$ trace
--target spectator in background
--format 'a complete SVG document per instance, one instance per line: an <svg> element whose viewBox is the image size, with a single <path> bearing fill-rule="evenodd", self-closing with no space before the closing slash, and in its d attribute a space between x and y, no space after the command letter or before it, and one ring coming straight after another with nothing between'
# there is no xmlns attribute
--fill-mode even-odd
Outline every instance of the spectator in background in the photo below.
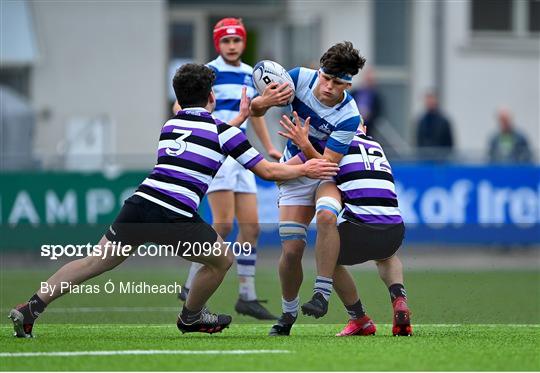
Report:
<svg viewBox="0 0 540 373"><path fill-rule="evenodd" d="M425 97L425 112L420 118L418 122L417 129L416 143L421 156L427 159L446 159L452 152L454 144L451 126L451 123L439 108L437 95L433 92L428 92Z"/></svg>
<svg viewBox="0 0 540 373"><path fill-rule="evenodd" d="M376 122L382 113L382 99L376 88L376 83L373 68L369 67L363 74L363 83L358 89L354 90L350 93L357 105L360 113L361 114L365 124L373 136L377 137L374 131L376 131Z"/></svg>
<svg viewBox="0 0 540 373"><path fill-rule="evenodd" d="M532 161L532 155L526 138L513 127L512 115L508 108L502 107L497 110L497 119L499 123L499 132L494 135L490 141L489 148L489 159L491 162L506 163L524 163Z"/></svg>

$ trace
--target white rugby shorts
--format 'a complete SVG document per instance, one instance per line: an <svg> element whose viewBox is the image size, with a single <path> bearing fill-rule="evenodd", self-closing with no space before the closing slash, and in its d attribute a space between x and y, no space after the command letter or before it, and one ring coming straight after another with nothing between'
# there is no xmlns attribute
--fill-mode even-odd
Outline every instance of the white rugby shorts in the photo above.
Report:
<svg viewBox="0 0 540 373"><path fill-rule="evenodd" d="M278 199L278 206L315 206L315 195L320 182L320 179L312 179L305 177L300 178L278 183L279 192Z"/></svg>
<svg viewBox="0 0 540 373"><path fill-rule="evenodd" d="M250 170L246 169L233 158L228 156L216 174L207 191L207 193L218 191L230 190L236 193L249 193L256 194L257 190L255 176Z"/></svg>

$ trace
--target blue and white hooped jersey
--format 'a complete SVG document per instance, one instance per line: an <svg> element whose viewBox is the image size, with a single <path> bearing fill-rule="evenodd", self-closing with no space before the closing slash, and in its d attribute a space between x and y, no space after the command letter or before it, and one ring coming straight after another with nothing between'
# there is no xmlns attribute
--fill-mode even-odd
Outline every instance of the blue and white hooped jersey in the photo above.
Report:
<svg viewBox="0 0 540 373"><path fill-rule="evenodd" d="M310 116L309 139L316 149L322 153L326 147L338 153L346 154L349 146L362 120L355 102L350 94L347 91L343 100L333 107L329 107L321 103L315 96L313 92L317 84L318 76L318 71L302 67L298 67L288 71L295 85L295 97L291 105L294 112L295 110L303 121ZM284 161L288 160L300 152L298 148L293 142L289 140L284 151Z"/></svg>
<svg viewBox="0 0 540 373"><path fill-rule="evenodd" d="M247 86L247 97L251 99L257 94L252 81L252 67L244 63L239 66L228 65L220 55L216 59L208 63L207 66L213 69L216 75L213 88L216 98L216 107L212 115L216 118L227 123L235 117L236 117L239 111L242 91L242 87ZM245 132L247 125L247 120L239 127Z"/></svg>

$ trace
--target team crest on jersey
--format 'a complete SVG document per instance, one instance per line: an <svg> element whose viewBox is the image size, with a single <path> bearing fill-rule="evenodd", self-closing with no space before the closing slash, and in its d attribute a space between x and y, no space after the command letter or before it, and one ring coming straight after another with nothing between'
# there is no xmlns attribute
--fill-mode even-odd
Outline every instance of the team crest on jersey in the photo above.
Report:
<svg viewBox="0 0 540 373"><path fill-rule="evenodd" d="M251 76L247 75L246 75L244 79L244 83L243 84L247 86L252 86L252 80Z"/></svg>

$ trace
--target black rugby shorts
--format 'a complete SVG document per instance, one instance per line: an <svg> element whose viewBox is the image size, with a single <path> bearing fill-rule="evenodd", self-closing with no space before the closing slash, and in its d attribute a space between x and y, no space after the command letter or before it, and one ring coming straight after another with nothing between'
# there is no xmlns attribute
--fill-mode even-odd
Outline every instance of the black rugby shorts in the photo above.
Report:
<svg viewBox="0 0 540 373"><path fill-rule="evenodd" d="M191 218L176 213L164 207L137 195L134 195L127 199L118 215L106 234L106 238L110 241L120 242L124 245L137 246L146 243L152 243L166 245L171 245L182 248L195 243L208 243L212 244L217 241L218 236L214 229L196 213ZM180 249L179 254L184 251Z"/></svg>
<svg viewBox="0 0 540 373"><path fill-rule="evenodd" d="M357 221L351 221L349 219L339 225L338 229L340 237L340 251L337 264L344 265L351 265L363 263L372 260L381 260L389 258L395 254L401 245L404 238L405 231L405 227L403 223L390 225L378 224L367 224Z"/></svg>

